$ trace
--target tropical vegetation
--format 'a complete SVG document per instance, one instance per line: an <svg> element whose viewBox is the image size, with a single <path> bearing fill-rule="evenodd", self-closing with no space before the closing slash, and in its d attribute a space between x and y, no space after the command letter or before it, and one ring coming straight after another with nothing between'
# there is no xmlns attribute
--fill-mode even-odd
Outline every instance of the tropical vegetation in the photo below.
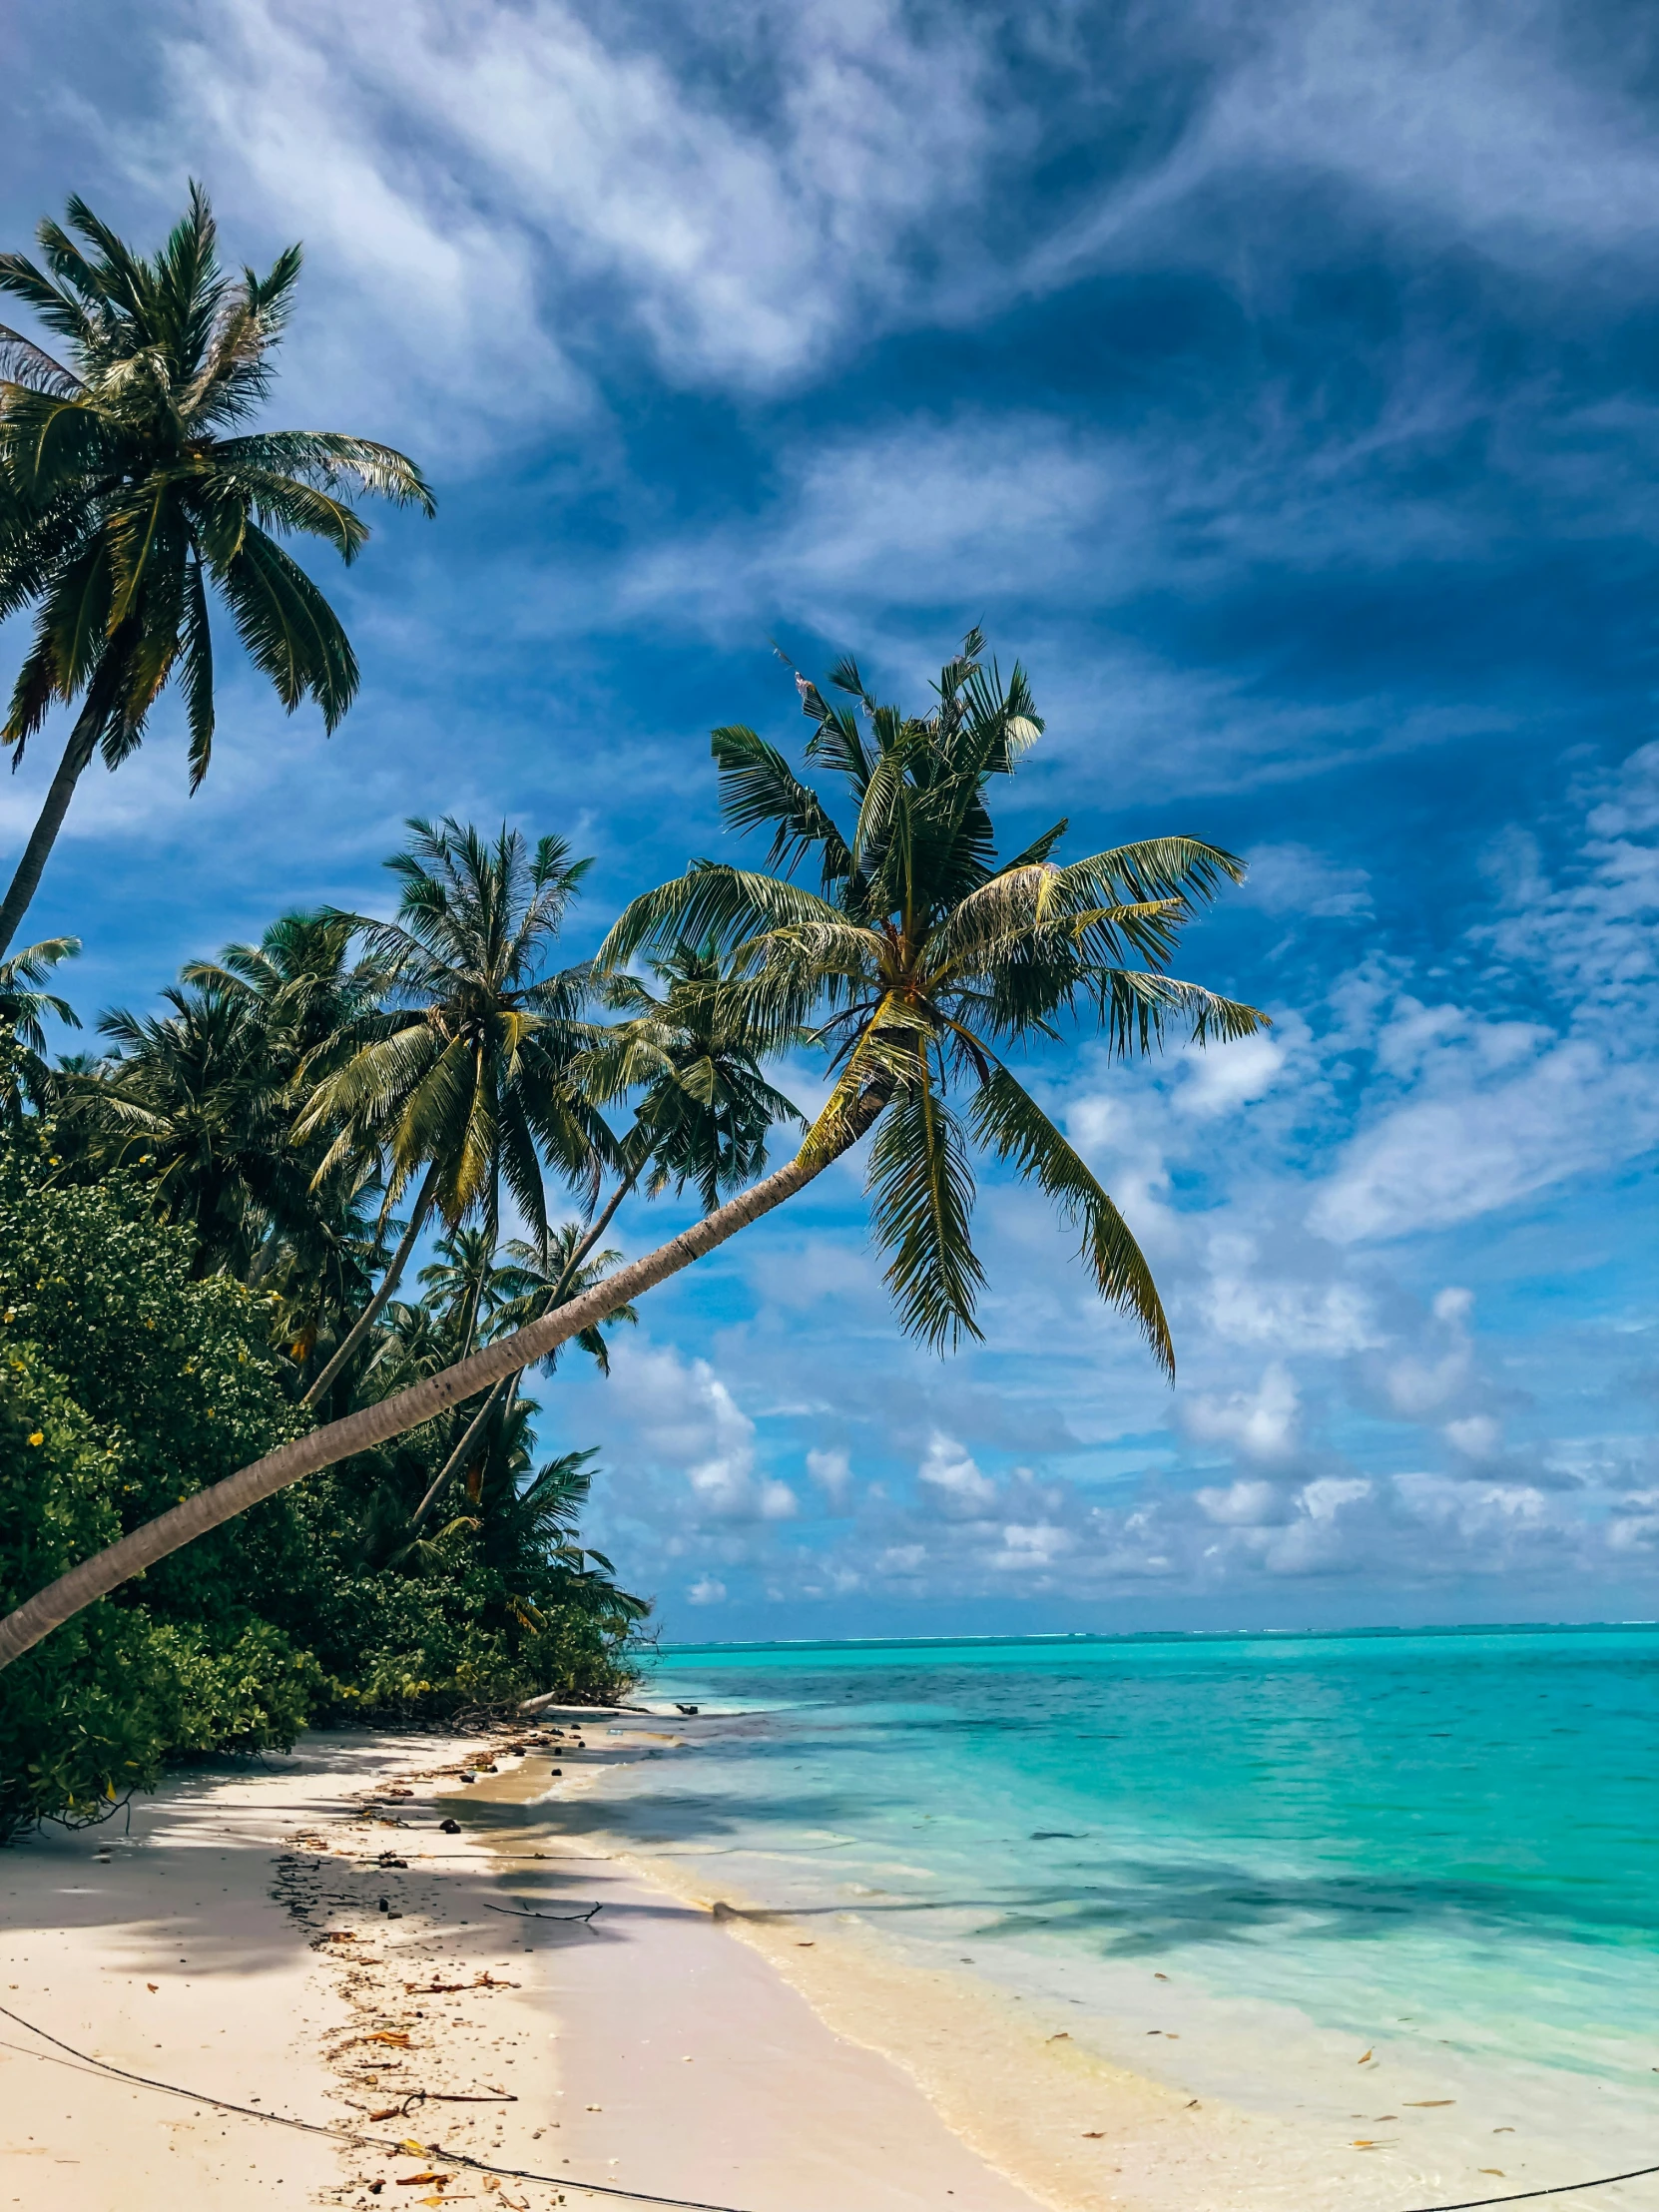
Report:
<svg viewBox="0 0 1659 2212"><path fill-rule="evenodd" d="M1173 1343L1150 1270L1119 1210L1013 1064L1030 1046L1081 1031L1118 1056L1153 1051L1173 1026L1198 1043L1247 1035L1262 1015L1168 971L1184 923L1241 865L1220 848L1190 837L1153 838L1062 862L1063 820L999 858L990 799L1042 733L1023 670L1002 679L971 632L920 717L878 704L848 661L830 679L840 702L797 678L811 732L806 761L840 785L842 813L753 729L724 727L712 737L728 825L771 837L763 868L706 860L627 906L589 966L548 971L553 936L581 876L562 844L414 823L414 843L391 863L403 886L398 922L312 916L337 932L329 989L347 1003L340 1026L296 1061L287 1096L290 1142L313 1164L306 1202L334 1206L334 1239L380 1281L356 1313L332 1320L336 1349L310 1378L319 1331L288 1345L302 1410L332 1388L331 1416L129 1530L0 1621L0 1661L31 1650L60 1623L306 1476L440 1429L448 1440L432 1485L439 1494L486 1425L519 1418L518 1375L627 1310L651 1289L795 1195L866 1136L870 1218L903 1328L941 1350L975 1334L982 1270L971 1236L975 1155L1034 1185L1078 1235L1081 1261L1101 1298L1134 1319L1159 1364L1173 1373ZM389 1209L408 1188L444 1217L453 1261L445 1331L403 1317L388 1295L413 1241L407 1228L388 1251ZM703 1219L611 1273L593 1254L622 1201L642 1185L698 1189ZM808 1045L828 1055L831 1092L785 1167L764 1173L768 1132L795 1111L761 1072L771 1058ZM92 1161L102 1140L130 1159L146 1134L124 1118L135 1083L118 1064L71 1068L61 1077ZM506 1184L535 1233L513 1260L518 1296L495 1305L487 1291ZM168 1196L163 1154L137 1150L164 1207L205 1219L206 1154ZM250 1167L235 1165L259 1222L246 1249L298 1245ZM541 1191L549 1175L571 1185L589 1221L555 1241ZM469 1260L454 1239L465 1223L481 1232ZM220 1140L220 1158L238 1159L238 1127ZM347 976L341 928L362 954ZM136 1052L142 1024L112 1030ZM257 971L246 947L226 970ZM795 880L811 858L819 886ZM198 968L198 992L224 988Z"/></svg>
<svg viewBox="0 0 1659 2212"><path fill-rule="evenodd" d="M431 513L432 491L404 454L354 435L270 429L264 418L301 257L227 276L207 196L200 189L159 253L140 257L79 200L39 230L41 261L0 254L0 289L23 301L44 337L0 326L0 615L32 620L3 732L18 759L58 705L74 715L44 806L0 909L0 1839L38 1819L95 1820L177 1758L278 1745L329 1713L438 1717L551 1692L592 1700L624 1689L650 1607L581 1536L595 1454L558 1431L555 1366L567 1346L608 1374L611 1340L650 1291L794 1197L862 1143L870 1222L902 1329L942 1353L979 1333L984 1268L972 1237L976 1177L988 1169L1036 1190L1075 1235L1087 1279L1173 1374L1172 1336L1149 1267L1116 1205L1043 1104L1028 1058L1081 1037L1120 1057L1249 1034L1264 1016L1170 971L1184 926L1241 865L1202 839L1167 835L1064 859L1065 820L1003 851L995 802L1043 731L1023 669L1004 677L971 631L920 713L881 703L851 660L797 690L810 730L800 763L747 726L712 733L726 827L766 841L755 863L706 858L628 903L590 959L560 950L588 865L561 836L411 820L390 916L329 907L281 913L260 937L187 962L150 1009L109 1009L78 1049L50 1058L49 1023L80 1027L60 983L80 944L65 934L10 950L84 769L127 760L177 677L194 791L209 768L216 718L212 601L289 712L309 700L332 731L357 691L358 667L335 613L279 540L311 536L350 562L364 545L363 494ZM623 1209L674 1194L701 1212L634 1258L609 1240ZM810 1122L771 1078L777 1062L819 1055L830 1095Z"/></svg>

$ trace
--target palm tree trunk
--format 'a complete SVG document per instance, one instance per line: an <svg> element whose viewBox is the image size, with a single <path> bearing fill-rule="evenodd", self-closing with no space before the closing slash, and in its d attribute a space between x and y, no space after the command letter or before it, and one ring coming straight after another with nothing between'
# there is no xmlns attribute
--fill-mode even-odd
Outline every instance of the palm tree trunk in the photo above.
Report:
<svg viewBox="0 0 1659 2212"><path fill-rule="evenodd" d="M435 1193L437 1165L431 1164L423 1181L412 1217L376 1292L322 1371L302 1395L301 1404L308 1408L319 1400L360 1345L397 1286L409 1256L429 1214Z"/></svg>
<svg viewBox="0 0 1659 2212"><path fill-rule="evenodd" d="M107 683L104 675L110 659L106 654L73 727L36 824L0 908L0 957L4 957L37 890L80 778L91 759L108 710L109 694L114 690L113 671Z"/></svg>
<svg viewBox="0 0 1659 2212"><path fill-rule="evenodd" d="M0 1621L0 1670L88 1604L187 1544L300 1478L419 1425L527 1367L699 1260L803 1190L865 1134L889 1100L893 1079L879 1075L861 1095L834 1138L770 1175L663 1245L534 1323L475 1352L456 1366L301 1436L193 1496L66 1573Z"/></svg>

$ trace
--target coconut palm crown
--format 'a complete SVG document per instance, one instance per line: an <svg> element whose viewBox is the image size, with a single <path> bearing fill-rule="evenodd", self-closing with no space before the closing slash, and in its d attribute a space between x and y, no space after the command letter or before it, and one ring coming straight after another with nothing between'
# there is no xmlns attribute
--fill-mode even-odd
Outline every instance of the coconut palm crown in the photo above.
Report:
<svg viewBox="0 0 1659 2212"><path fill-rule="evenodd" d="M48 220L37 231L44 268L20 254L0 254L0 289L24 301L67 356L0 324L0 619L32 607L35 627L0 734L19 758L55 703L84 700L43 814L0 914L0 953L28 905L79 777L97 749L113 770L140 744L154 702L177 670L188 724L192 789L207 773L216 723L209 585L223 598L247 651L290 712L311 698L332 731L357 690L358 668L344 631L319 589L276 541L294 533L323 539L349 564L369 534L351 499L364 492L432 512L433 496L415 463L390 447L346 434L257 427L301 267L298 246L279 254L269 275L226 276L218 261L215 223L206 195L193 184L187 212L153 259L136 255L78 198L68 204L68 229Z"/></svg>
<svg viewBox="0 0 1659 2212"><path fill-rule="evenodd" d="M833 1092L803 1143L803 1157L836 1152L879 1104L866 1170L874 1232L904 1327L940 1350L979 1332L974 1312L983 1272L971 1240L974 1148L1036 1183L1081 1234L1081 1256L1102 1298L1134 1316L1161 1366L1173 1374L1171 1335L1148 1264L1110 1196L1009 1065L1011 1055L1080 1021L1096 1029L1114 1054L1147 1053L1175 1026L1197 1043L1249 1035L1268 1017L1167 972L1185 921L1244 866L1220 847L1184 835L1146 839L1062 864L1054 856L1068 827L1064 820L1001 861L988 802L993 779L1010 777L1043 730L1018 664L1004 685L976 629L941 673L932 710L919 718L876 703L849 658L830 678L843 706L798 675L811 763L836 778L848 802L843 829L826 799L753 729L727 726L712 733L726 822L733 830L770 831L769 873L708 860L628 906L597 955L600 968L689 941L719 949L747 999L751 1033L784 1036L812 1020L834 1069ZM817 861L817 891L793 879L808 858Z"/></svg>

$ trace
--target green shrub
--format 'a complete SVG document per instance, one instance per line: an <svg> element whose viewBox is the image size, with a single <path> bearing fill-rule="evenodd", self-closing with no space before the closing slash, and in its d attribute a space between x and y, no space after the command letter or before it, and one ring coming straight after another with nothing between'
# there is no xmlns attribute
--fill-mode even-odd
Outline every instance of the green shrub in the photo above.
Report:
<svg viewBox="0 0 1659 2212"><path fill-rule="evenodd" d="M550 1689L600 1701L630 1684L629 1645L641 1609L567 1548L552 1547L513 1514L517 1460L495 1471L480 1502L462 1497L418 1544L389 1542L447 1454L449 1433L437 1425L297 1485L178 1552L58 1630L0 1676L0 1840L41 1818L87 1821L137 1787L151 1787L170 1760L287 1745L311 1717L352 1713L433 1718ZM158 1223L147 1192L120 1173L90 1187L56 1188L50 1157L26 1136L0 1150L0 1610L7 1610L88 1554L304 1428L285 1364L269 1344L268 1303L226 1276L196 1279L190 1232Z"/></svg>

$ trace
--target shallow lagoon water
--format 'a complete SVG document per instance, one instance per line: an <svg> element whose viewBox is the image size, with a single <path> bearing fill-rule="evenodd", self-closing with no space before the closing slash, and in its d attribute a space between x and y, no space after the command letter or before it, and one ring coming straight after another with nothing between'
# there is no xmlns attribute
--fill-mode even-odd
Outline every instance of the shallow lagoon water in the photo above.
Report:
<svg viewBox="0 0 1659 2212"><path fill-rule="evenodd" d="M1551 2075L1567 2107L1595 2087L1635 2126L1659 2116L1659 1629L1634 1628L675 1648L661 1655L649 1692L704 1707L694 1758L638 1774L613 1809L618 1824L648 1848L729 1859L732 1892L805 1913L855 1914L921 1956L934 1948L1004 1983L1109 2012L1152 1975L1311 2023L1494 2069Z"/></svg>

